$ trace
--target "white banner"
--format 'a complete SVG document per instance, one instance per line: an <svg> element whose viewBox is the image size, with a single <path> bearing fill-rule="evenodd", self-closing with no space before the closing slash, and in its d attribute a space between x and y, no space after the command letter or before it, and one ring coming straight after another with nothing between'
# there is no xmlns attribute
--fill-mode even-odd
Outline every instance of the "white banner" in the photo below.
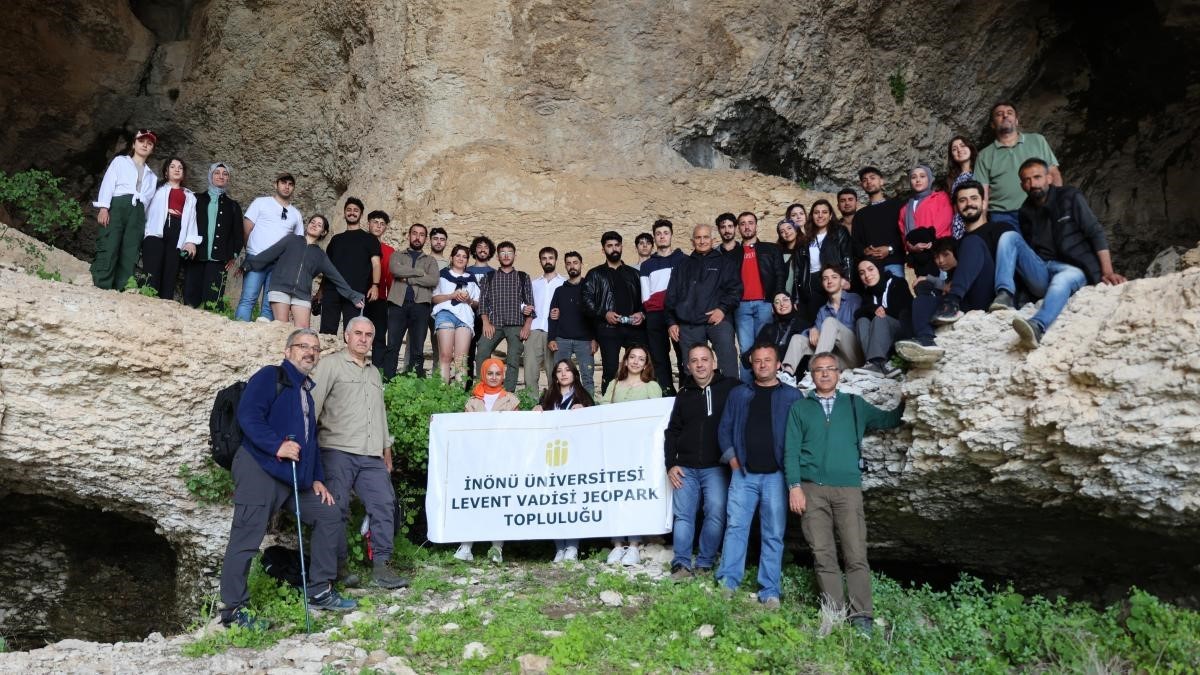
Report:
<svg viewBox="0 0 1200 675"><path fill-rule="evenodd" d="M664 434L674 399L663 398L565 411L437 414L431 418L426 508L430 541L441 543L500 540L538 540L659 534L671 531L672 501L664 464Z"/></svg>

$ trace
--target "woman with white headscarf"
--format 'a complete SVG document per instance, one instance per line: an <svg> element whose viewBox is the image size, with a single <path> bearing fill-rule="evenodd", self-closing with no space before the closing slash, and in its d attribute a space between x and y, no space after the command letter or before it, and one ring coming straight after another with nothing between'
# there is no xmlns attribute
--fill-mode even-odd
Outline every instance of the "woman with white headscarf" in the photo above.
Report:
<svg viewBox="0 0 1200 675"><path fill-rule="evenodd" d="M952 222L954 213L947 193L936 187L933 171L926 165L920 164L910 170L909 177L912 194L902 208L899 217L898 225L908 253L907 260L917 276L936 276L940 273L934 264L931 251L934 241L939 238L952 236Z"/></svg>
<svg viewBox="0 0 1200 675"><path fill-rule="evenodd" d="M184 303L193 307L207 306L215 307L223 293L227 276L243 246L243 212L240 204L226 193L232 171L226 163L218 162L211 165L208 172L208 190L196 195L196 225L201 241L194 257L185 263L184 288Z"/></svg>

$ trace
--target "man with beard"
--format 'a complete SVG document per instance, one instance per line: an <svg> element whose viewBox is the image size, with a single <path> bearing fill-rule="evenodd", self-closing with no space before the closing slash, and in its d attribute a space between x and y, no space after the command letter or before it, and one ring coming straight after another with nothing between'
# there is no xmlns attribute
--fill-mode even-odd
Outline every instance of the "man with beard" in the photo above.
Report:
<svg viewBox="0 0 1200 675"><path fill-rule="evenodd" d="M379 239L359 227L365 209L363 202L355 197L348 197L344 206L345 231L332 237L327 247L326 252L331 262L352 289L365 295L367 303L377 300L382 268L382 251ZM320 333L335 334L360 312L346 299L323 283L321 291L321 312Z"/></svg>
<svg viewBox="0 0 1200 675"><path fill-rule="evenodd" d="M622 348L645 344L645 316L641 309L641 290L638 272L622 262L622 236L614 231L607 231L600 238L606 261L588 271L582 294L586 313L595 320L597 339L600 347L602 363L602 394L617 374Z"/></svg>
<svg viewBox="0 0 1200 675"><path fill-rule="evenodd" d="M737 233L737 218L731 213L723 213L715 218L715 225L720 241L718 252L722 253L736 251L740 252L736 239Z"/></svg>
<svg viewBox="0 0 1200 675"><path fill-rule="evenodd" d="M582 257L577 251L569 251L564 256L564 264L569 278L554 291L550 306L547 341L547 348L554 353L554 362L574 356L579 368L581 383L590 394L594 393L594 355L598 348L592 323L585 314L582 299Z"/></svg>
<svg viewBox="0 0 1200 675"><path fill-rule="evenodd" d="M430 230L429 240L432 256L438 264L439 272L449 267L450 263L444 252L448 244L448 233L443 227L435 227ZM433 365L439 363L439 344L437 339L435 322L431 320L429 324L429 336L431 344L432 361Z"/></svg>
<svg viewBox="0 0 1200 675"><path fill-rule="evenodd" d="M854 217L855 227L850 231L855 258L871 260L878 269L887 271L898 278L904 279L905 248L897 226L903 201L899 199L888 199L884 193L884 180L879 169L873 166L866 166L859 170L860 184L867 196L867 204L856 210Z"/></svg>
<svg viewBox="0 0 1200 675"><path fill-rule="evenodd" d="M495 272L495 268L487 263L494 256L496 249L494 242L488 236L480 235L474 238L470 245L470 251L475 260L474 264L467 266L466 271L474 276L477 285L482 287L483 279ZM475 370L476 356L478 344L482 336L482 318L479 312L475 312L473 335L468 349L466 365L468 375L467 388L470 388Z"/></svg>
<svg viewBox="0 0 1200 675"><path fill-rule="evenodd" d="M553 369L555 362L555 350L548 348L548 333L551 301L555 292L567 280L555 271L558 253L555 248L547 246L539 250L539 263L543 271L543 275L533 280L531 284L534 308L530 334L525 343L524 352L524 364L525 386L533 392L540 394L539 379L539 369L544 368L548 387L553 383Z"/></svg>
<svg viewBox="0 0 1200 675"><path fill-rule="evenodd" d="M844 188L837 193L837 206L840 213L840 224L848 231L853 233L853 222L855 214L858 208L858 199L857 194L852 188Z"/></svg>
<svg viewBox="0 0 1200 675"><path fill-rule="evenodd" d="M1104 230L1079 190L1073 187L1059 187L1053 183L1052 167L1041 158L1030 158L1019 167L1020 184L1028 196L1019 212L1020 232L1006 232L999 238L995 278L996 297L991 306L993 310L1012 309L1016 273L1034 297L1044 298L1041 308L1029 320L1019 314L1013 318L1012 325L1026 347L1035 348L1075 292L1085 285L1101 283L1112 285L1124 283L1126 279L1114 271Z"/></svg>
<svg viewBox="0 0 1200 675"><path fill-rule="evenodd" d="M993 105L990 114L990 125L995 134L995 141L979 151L973 170L975 179L985 186L984 198L988 205L990 221L1008 224L1013 230L1018 227L1018 212L1026 198L1018 171L1023 162L1032 158L1041 158L1046 163L1048 183L1061 187L1063 183L1057 160L1046 139L1040 134L1019 132L1017 114L1014 106L1008 101L1000 101Z"/></svg>
<svg viewBox="0 0 1200 675"><path fill-rule="evenodd" d="M398 372L400 344L407 332L407 359L406 372L414 372L420 377L424 377L424 340L430 316L432 293L438 282L439 272L436 261L422 250L427 236L427 229L423 224L415 223L408 230L409 249L402 251L397 251L391 256L390 267L393 278L393 284L388 297L388 331L384 370L385 377L391 379Z"/></svg>
<svg viewBox="0 0 1200 675"><path fill-rule="evenodd" d="M531 281L529 275L514 268L516 249L512 242L504 241L497 246L497 255L500 265L499 269L486 276L480 285L479 315L482 319L482 336L478 348L478 359L480 363L486 362L500 342L504 340L506 351L504 389L515 394L518 377L518 370L522 364L523 343L529 338L534 312Z"/></svg>

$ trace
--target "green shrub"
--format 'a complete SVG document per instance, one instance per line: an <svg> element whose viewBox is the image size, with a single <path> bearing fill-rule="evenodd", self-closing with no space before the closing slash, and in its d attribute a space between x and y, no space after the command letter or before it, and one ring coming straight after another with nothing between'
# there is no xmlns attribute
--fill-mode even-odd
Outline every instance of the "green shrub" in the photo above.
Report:
<svg viewBox="0 0 1200 675"><path fill-rule="evenodd" d="M898 65L896 69L888 78L888 83L893 97L897 104L903 104L906 96L907 88L906 78Z"/></svg>
<svg viewBox="0 0 1200 675"><path fill-rule="evenodd" d="M66 195L60 188L62 179L42 170L32 169L8 175L0 170L0 203L25 221L35 234L52 241L60 232L77 230L83 225L84 217L80 204Z"/></svg>
<svg viewBox="0 0 1200 675"><path fill-rule="evenodd" d="M210 458L206 458L202 466L198 467L194 470L186 463L181 466L178 472L178 476L183 479L189 492L202 502L212 504L226 504L231 503L234 485L231 472L219 466Z"/></svg>

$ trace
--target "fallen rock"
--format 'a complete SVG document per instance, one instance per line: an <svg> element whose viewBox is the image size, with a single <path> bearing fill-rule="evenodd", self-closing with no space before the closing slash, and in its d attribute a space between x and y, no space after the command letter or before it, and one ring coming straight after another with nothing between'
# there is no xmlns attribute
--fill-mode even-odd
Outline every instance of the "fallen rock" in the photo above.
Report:
<svg viewBox="0 0 1200 675"><path fill-rule="evenodd" d="M694 634L701 639L707 639L712 638L715 634L715 627L711 624L703 624L694 631Z"/></svg>
<svg viewBox="0 0 1200 675"><path fill-rule="evenodd" d="M548 671L551 663L550 657L531 654L525 654L518 657L519 672L523 675L542 675Z"/></svg>
<svg viewBox="0 0 1200 675"><path fill-rule="evenodd" d="M485 658L491 654L490 650L483 644L479 642L472 642L465 645L462 654L462 660L481 659Z"/></svg>
<svg viewBox="0 0 1200 675"><path fill-rule="evenodd" d="M623 596L618 592L611 590L606 590L599 593L599 598L603 604L612 607L621 607L624 603Z"/></svg>

